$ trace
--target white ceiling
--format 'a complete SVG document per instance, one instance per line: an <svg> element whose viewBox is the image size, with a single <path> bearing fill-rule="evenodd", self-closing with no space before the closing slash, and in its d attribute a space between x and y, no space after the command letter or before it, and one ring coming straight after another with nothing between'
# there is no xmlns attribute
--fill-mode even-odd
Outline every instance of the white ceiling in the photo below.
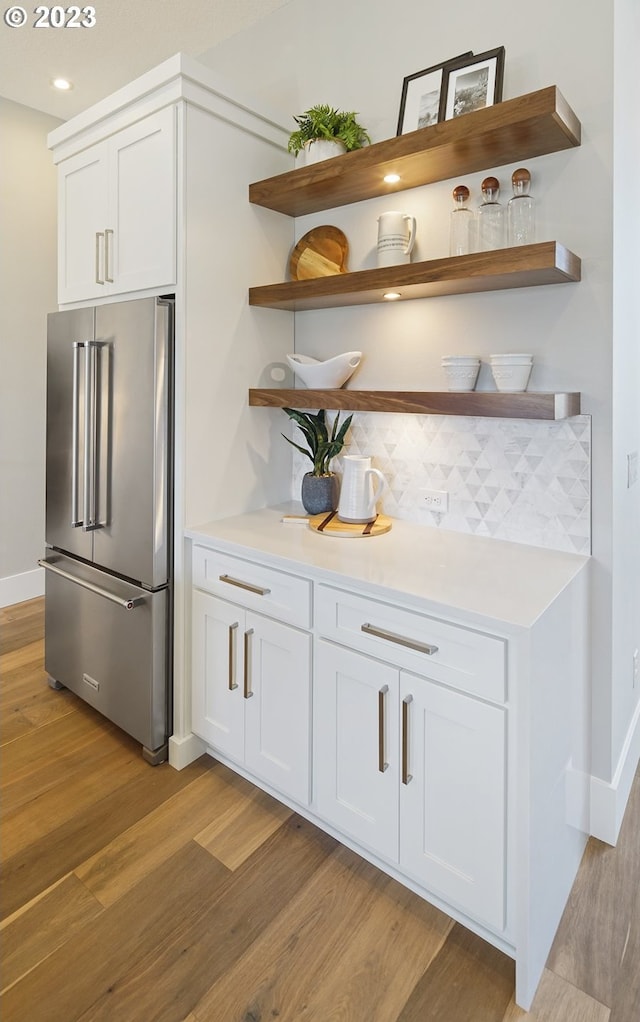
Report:
<svg viewBox="0 0 640 1022"><path fill-rule="evenodd" d="M20 6L29 13L25 27L13 28L0 21L0 95L65 120L80 112L179 51L197 57L223 39L235 34L286 4L291 0L133 0L92 0L96 22L95 28L35 28L34 4L28 5L22 0ZM62 94L50 86L50 79L62 75L74 83L73 91ZM11 7L11 0L4 0L3 13Z"/></svg>

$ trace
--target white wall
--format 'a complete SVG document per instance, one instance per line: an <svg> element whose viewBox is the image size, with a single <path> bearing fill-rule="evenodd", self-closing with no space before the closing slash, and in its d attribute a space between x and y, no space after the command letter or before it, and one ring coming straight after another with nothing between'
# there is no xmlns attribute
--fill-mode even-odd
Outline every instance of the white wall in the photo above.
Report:
<svg viewBox="0 0 640 1022"><path fill-rule="evenodd" d="M382 0L348 4L324 0L321 18L314 0L295 0L259 24L205 53L200 58L233 82L256 91L286 119L317 101L359 111L375 142L395 134L403 77L469 48L478 53L502 44L507 48L503 97L507 99L555 83L583 122L582 147L528 162L539 207L540 239L556 238L583 258L583 281L578 284L398 304L296 314L296 351L325 358L341 350L361 349L366 355L357 386L426 389L441 385L438 360L443 352L525 350L536 356L531 389L581 390L584 412L593 415L593 533L592 660L594 689L593 772L608 782L613 777L637 700L629 682L632 651L639 643L637 563L624 554L633 538L633 516L637 511L637 489L622 497L620 481L622 451L638 449L638 431L631 412L637 405L637 363L628 355L634 326L628 297L613 317L613 258L614 58L612 5L590 0L543 0L525 16L510 0L495 0L490 14L473 0L463 0L448 14L442 3L402 0L391 7ZM392 204L419 217L418 259L446 254L450 192L456 180L402 193ZM346 231L351 247L349 267L355 269L372 266L376 216L391 204L383 200L372 201L299 219L295 228L298 237L316 223L332 223ZM633 66L632 0L616 0L619 24L616 72L617 89L628 89ZM616 127L630 131L639 103L629 98ZM630 228L616 239L616 255L630 245ZM476 202L483 173L466 178ZM615 505L616 557L613 543L614 495L623 499ZM515 165L498 171L504 185ZM624 164L628 176L638 158ZM613 415L614 370L617 414Z"/></svg>
<svg viewBox="0 0 640 1022"><path fill-rule="evenodd" d="M44 512L46 313L56 307L56 174L46 143L47 133L59 125L60 120L0 97L2 167L0 189L0 317L0 606L28 599L45 591L41 570L35 565L44 550Z"/></svg>

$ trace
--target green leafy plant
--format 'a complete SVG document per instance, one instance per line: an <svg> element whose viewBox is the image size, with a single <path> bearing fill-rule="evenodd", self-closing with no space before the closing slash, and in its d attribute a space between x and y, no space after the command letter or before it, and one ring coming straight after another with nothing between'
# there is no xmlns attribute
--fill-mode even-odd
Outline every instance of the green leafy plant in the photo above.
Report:
<svg viewBox="0 0 640 1022"><path fill-rule="evenodd" d="M299 127L291 134L288 145L288 151L297 155L304 147L306 143L318 140L340 140L348 152L357 149L370 142L369 134L357 121L355 112L339 111L324 103L313 107L293 119Z"/></svg>
<svg viewBox="0 0 640 1022"><path fill-rule="evenodd" d="M329 467L331 460L340 453L344 445L345 437L354 416L350 414L339 429L339 413L337 413L330 434L327 427L325 410L321 410L316 414L309 412L302 412L289 408L283 408L284 412L296 423L304 435L308 449L301 446L282 434L284 439L312 461L313 467L312 475L318 476L330 475Z"/></svg>

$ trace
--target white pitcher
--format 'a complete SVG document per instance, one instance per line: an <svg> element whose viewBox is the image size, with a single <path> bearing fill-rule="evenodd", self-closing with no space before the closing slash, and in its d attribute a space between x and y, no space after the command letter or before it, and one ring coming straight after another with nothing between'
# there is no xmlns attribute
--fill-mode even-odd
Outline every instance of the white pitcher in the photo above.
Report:
<svg viewBox="0 0 640 1022"><path fill-rule="evenodd" d="M379 470L371 467L371 457L347 455L343 457L343 473L337 515L339 520L349 523L366 523L376 520L376 504L386 485L385 478ZM376 485L372 482L376 478Z"/></svg>
<svg viewBox="0 0 640 1022"><path fill-rule="evenodd" d="M378 266L387 266L410 262L410 256L415 243L416 221L414 217L397 211L391 211L381 214L378 218L378 229L377 256Z"/></svg>

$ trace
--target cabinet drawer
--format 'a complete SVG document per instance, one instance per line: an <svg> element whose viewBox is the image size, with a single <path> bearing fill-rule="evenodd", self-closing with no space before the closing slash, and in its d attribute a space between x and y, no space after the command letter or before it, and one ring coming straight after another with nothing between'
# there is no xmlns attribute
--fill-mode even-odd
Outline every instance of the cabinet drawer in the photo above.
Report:
<svg viewBox="0 0 640 1022"><path fill-rule="evenodd" d="M504 640L442 621L419 613L323 585L317 585L316 618L318 631L325 637L460 690L497 702L504 702L506 695L506 644Z"/></svg>
<svg viewBox="0 0 640 1022"><path fill-rule="evenodd" d="M311 624L311 581L250 561L201 546L193 546L193 584L197 587L232 602L285 622L304 628L309 628Z"/></svg>

